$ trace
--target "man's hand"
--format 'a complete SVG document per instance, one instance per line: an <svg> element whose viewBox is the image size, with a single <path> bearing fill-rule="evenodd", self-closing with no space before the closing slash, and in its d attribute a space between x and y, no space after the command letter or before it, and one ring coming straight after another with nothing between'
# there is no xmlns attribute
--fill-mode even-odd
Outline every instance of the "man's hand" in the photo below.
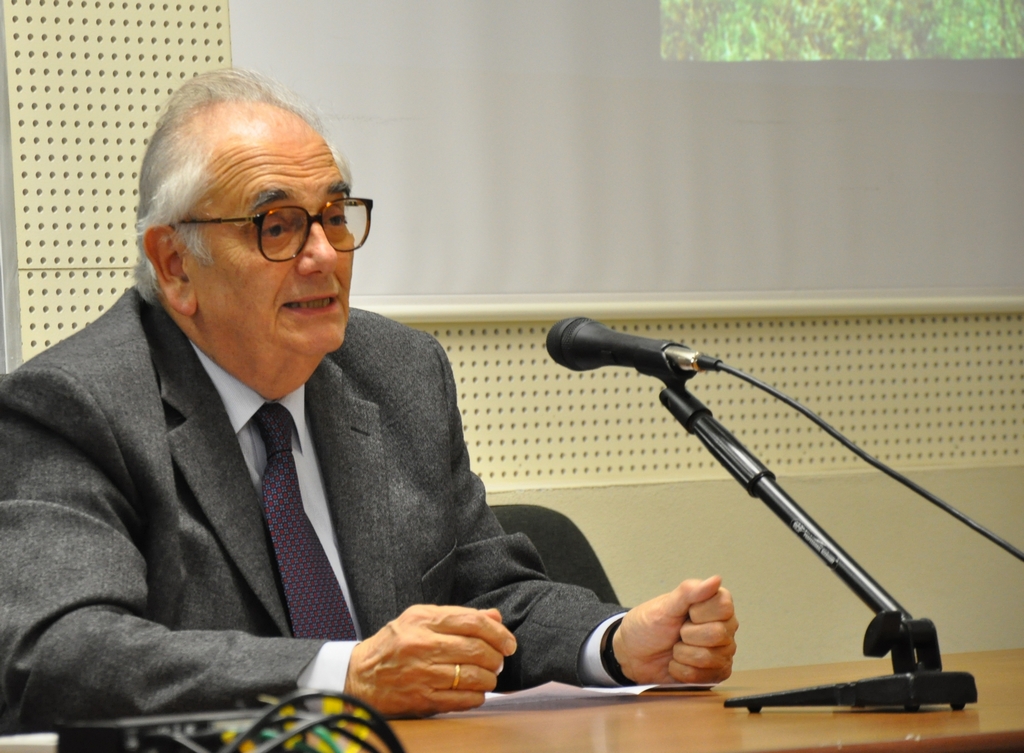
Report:
<svg viewBox="0 0 1024 753"><path fill-rule="evenodd" d="M703 581L686 580L672 591L635 607L627 613L613 638L613 649L625 675L638 684L679 682L686 683L713 683L722 681L730 676L736 647L734 636L738 626L730 593L721 586L721 577L714 576Z"/></svg>
<svg viewBox="0 0 1024 753"><path fill-rule="evenodd" d="M424 715L472 708L483 704L484 693L494 689L505 658L516 651L516 639L502 623L500 614L496 609L480 610L451 606L417 605L408 609L374 635L358 644L353 650L346 679L345 692L363 699L383 713L393 715ZM453 689L457 677L457 688Z"/></svg>

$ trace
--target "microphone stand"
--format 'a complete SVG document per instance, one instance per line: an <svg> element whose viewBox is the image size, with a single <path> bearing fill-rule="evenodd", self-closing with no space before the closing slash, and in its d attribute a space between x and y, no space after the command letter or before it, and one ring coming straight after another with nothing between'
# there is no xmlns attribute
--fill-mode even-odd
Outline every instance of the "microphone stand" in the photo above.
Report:
<svg viewBox="0 0 1024 753"><path fill-rule="evenodd" d="M955 711L978 700L974 677L969 673L943 671L935 625L927 618L916 619L859 566L778 484L773 473L712 416L711 411L685 389L689 374L674 381L665 380L666 387L660 394L661 402L688 432L697 436L709 451L751 495L762 500L875 614L866 631L863 647L865 656L882 657L891 653L893 674L856 681L730 699L724 702L726 707L744 707L756 713L766 706L902 706L909 711L917 711L921 705L949 704Z"/></svg>

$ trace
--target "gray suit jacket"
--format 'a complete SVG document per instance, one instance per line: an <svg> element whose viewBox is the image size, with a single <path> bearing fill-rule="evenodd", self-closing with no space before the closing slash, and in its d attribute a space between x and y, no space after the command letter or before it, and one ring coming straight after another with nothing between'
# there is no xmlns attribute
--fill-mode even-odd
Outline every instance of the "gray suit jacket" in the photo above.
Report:
<svg viewBox="0 0 1024 753"><path fill-rule="evenodd" d="M0 385L0 732L49 728L57 721L224 707L253 700L258 693L282 694L295 688L297 678L322 642L292 638L260 505L220 398L183 334L160 308L147 305L132 290L98 321L19 368ZM415 602L499 608L520 647L501 675L502 687L522 687L550 679L575 682L577 652L590 629L621 608L601 603L588 591L547 581L535 551L524 535L505 536L486 504L482 482L470 471L452 375L444 352L431 337L372 314L353 310L343 348L327 357L307 383L306 402L339 547L360 625L368 636Z"/></svg>

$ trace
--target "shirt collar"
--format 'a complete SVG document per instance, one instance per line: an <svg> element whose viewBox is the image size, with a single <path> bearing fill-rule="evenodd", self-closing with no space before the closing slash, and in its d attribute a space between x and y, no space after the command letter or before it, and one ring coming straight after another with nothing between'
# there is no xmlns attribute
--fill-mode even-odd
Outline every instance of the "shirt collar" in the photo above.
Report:
<svg viewBox="0 0 1024 753"><path fill-rule="evenodd" d="M225 407L234 433L238 434L250 421L262 405L267 401L254 390L223 369L193 343L189 341L214 385ZM301 438L306 434L306 422L304 396L305 384L276 401L285 407L292 416L299 439L299 450L302 451Z"/></svg>

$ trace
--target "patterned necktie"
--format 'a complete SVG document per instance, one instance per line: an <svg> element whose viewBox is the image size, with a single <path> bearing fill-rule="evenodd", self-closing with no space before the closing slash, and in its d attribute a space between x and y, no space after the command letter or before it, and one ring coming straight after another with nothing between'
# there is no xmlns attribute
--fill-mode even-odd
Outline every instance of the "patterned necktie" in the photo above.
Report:
<svg viewBox="0 0 1024 753"><path fill-rule="evenodd" d="M265 516L270 533L284 590L294 637L336 640L356 640L352 618L337 579L321 544L303 508L292 447L292 418L287 409L278 403L266 403L254 415L266 449L267 461L262 486Z"/></svg>

